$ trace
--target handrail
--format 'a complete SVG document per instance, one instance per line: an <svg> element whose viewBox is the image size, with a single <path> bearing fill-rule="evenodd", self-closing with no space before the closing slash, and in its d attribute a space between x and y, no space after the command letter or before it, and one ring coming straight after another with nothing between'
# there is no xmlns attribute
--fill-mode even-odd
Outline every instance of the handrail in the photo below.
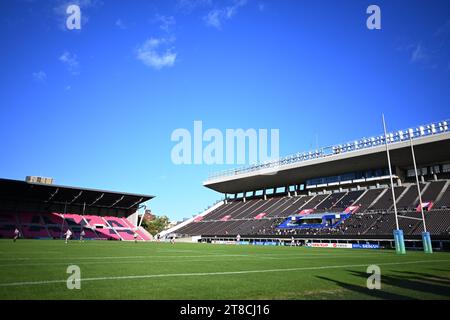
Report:
<svg viewBox="0 0 450 320"><path fill-rule="evenodd" d="M263 163L213 173L209 175L207 182L218 178L242 174L245 173L254 172L295 163L298 163L310 160L322 158L338 154L359 151L357 150L367 149L385 144L385 137L383 133L382 135L364 138L343 144L329 146L307 152L292 154L277 160L270 161ZM387 140L388 144L398 143L411 139L412 140L426 136L441 134L447 132L450 120L443 120L445 121L436 122L414 128L410 128L406 130L399 130L395 132L387 134Z"/></svg>

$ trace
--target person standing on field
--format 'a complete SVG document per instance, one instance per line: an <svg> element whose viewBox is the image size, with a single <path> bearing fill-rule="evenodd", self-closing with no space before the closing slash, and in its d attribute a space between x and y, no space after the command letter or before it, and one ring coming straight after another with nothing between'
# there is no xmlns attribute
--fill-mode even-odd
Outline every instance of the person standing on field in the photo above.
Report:
<svg viewBox="0 0 450 320"><path fill-rule="evenodd" d="M65 243L67 244L72 235L72 233L70 229L68 229L65 234L66 238L65 239Z"/></svg>
<svg viewBox="0 0 450 320"><path fill-rule="evenodd" d="M13 242L17 242L16 241L20 236L20 232L17 227L14 232L14 235Z"/></svg>
<svg viewBox="0 0 450 320"><path fill-rule="evenodd" d="M80 241L83 242L84 242L85 232L83 228L80 234Z"/></svg>

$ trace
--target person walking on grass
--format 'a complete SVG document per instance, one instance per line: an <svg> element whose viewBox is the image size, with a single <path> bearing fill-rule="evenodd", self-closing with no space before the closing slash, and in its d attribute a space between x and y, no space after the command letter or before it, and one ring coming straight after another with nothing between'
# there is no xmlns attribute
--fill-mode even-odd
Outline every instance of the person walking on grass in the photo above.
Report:
<svg viewBox="0 0 450 320"><path fill-rule="evenodd" d="M16 241L20 236L20 232L17 227L14 231L14 235L13 242L17 242Z"/></svg>
<svg viewBox="0 0 450 320"><path fill-rule="evenodd" d="M83 228L80 234L80 242L84 242L85 232Z"/></svg>
<svg viewBox="0 0 450 320"><path fill-rule="evenodd" d="M72 233L70 229L68 229L64 235L66 236L65 241L66 244L68 244L68 242L72 235Z"/></svg>

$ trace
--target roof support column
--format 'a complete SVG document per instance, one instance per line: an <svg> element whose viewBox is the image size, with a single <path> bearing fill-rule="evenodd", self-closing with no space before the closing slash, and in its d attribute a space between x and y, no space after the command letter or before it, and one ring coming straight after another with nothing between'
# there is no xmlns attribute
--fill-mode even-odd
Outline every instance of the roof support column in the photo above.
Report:
<svg viewBox="0 0 450 320"><path fill-rule="evenodd" d="M263 199L266 200L267 200L266 188L265 190L264 188L263 193Z"/></svg>

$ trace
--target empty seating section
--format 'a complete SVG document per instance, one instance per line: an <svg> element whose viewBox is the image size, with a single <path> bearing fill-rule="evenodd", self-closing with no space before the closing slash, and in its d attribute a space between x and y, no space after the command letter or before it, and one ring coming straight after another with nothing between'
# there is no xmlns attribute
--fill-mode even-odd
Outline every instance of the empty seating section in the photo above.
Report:
<svg viewBox="0 0 450 320"><path fill-rule="evenodd" d="M327 198L318 205L316 206L316 210L327 211L331 209L346 193L344 192L337 192L339 193L334 193L330 194Z"/></svg>
<svg viewBox="0 0 450 320"><path fill-rule="evenodd" d="M134 232L132 230L128 229L116 229L116 231L120 236L123 240L134 240ZM140 237L137 239L142 240L142 238Z"/></svg>
<svg viewBox="0 0 450 320"><path fill-rule="evenodd" d="M109 226L116 228L128 228L127 224L120 218L116 217L103 217L103 219L107 222Z"/></svg>
<svg viewBox="0 0 450 320"><path fill-rule="evenodd" d="M25 225L23 224L29 225L33 224L34 225L42 225L43 223L41 216L39 213L25 213L18 216L20 224Z"/></svg>
<svg viewBox="0 0 450 320"><path fill-rule="evenodd" d="M216 209L205 217L202 221L192 222L177 230L176 233L183 235L226 236L246 235L251 236L266 235L386 235L390 237L397 224L392 209L393 203L391 189L387 187L346 191L327 194L287 196L276 195L265 200L260 197L245 200L234 199ZM422 194L424 202L438 200L432 210L425 213L428 230L433 234L441 234L450 235L450 210L442 210L441 207L450 206L450 191L447 187L447 181L434 181L421 185ZM314 209L314 213L327 211L334 212L342 212L350 206L360 206L359 210L348 218L332 228L311 229L280 229L276 228L289 216L297 214L306 209ZM405 235L420 235L423 229L420 211L416 212L418 194L415 183L403 186L396 186L394 190L399 208L398 222ZM229 216L226 222L220 220L225 216Z"/></svg>
<svg viewBox="0 0 450 320"><path fill-rule="evenodd" d="M386 211L390 209L393 205L392 192L390 188L386 188L384 192L373 205L369 207L369 210L384 211ZM394 187L394 191L395 197L397 200L402 193L403 193L406 188L407 187L400 186L402 187Z"/></svg>
<svg viewBox="0 0 450 320"><path fill-rule="evenodd" d="M41 215L43 220L44 224L49 225L62 225L64 221L62 215L61 215L57 213L51 213L49 214L45 214Z"/></svg>
<svg viewBox="0 0 450 320"><path fill-rule="evenodd" d="M152 239L152 237L147 233L142 230L141 229L143 228L138 228L140 229L135 230L136 232L142 240L147 241L153 240ZM125 217L124 219L126 219Z"/></svg>
<svg viewBox="0 0 450 320"><path fill-rule="evenodd" d="M273 207L268 210L267 209L268 213L265 217L279 217L288 216L294 214L298 213L297 212L296 210L292 208L296 202L301 198L297 197L292 197L290 198L282 198L282 200L277 204L278 205Z"/></svg>
<svg viewBox="0 0 450 320"><path fill-rule="evenodd" d="M397 208L400 210L406 210L414 208L414 204L416 203L416 199L418 199L418 193L417 186L415 185L411 185L397 201ZM419 184L421 189L422 191L425 185L423 184Z"/></svg>
<svg viewBox="0 0 450 320"><path fill-rule="evenodd" d="M95 226L108 227L107 223L103 218L98 216L86 215L84 218L89 226Z"/></svg>
<svg viewBox="0 0 450 320"><path fill-rule="evenodd" d="M435 182L430 182L428 186L425 190L422 190L422 201L425 202L436 202L436 201L438 197L441 193L446 184L446 181L437 181ZM416 207L419 203L418 199L413 206Z"/></svg>
<svg viewBox="0 0 450 320"><path fill-rule="evenodd" d="M300 211L304 207L309 203L314 196L310 195L302 195L304 196L300 196L300 198L294 205L296 209Z"/></svg>
<svg viewBox="0 0 450 320"><path fill-rule="evenodd" d="M441 235L450 235L450 210L441 210L437 211L425 212L426 218L427 231L432 234ZM415 231L416 234L423 232L423 226L421 222Z"/></svg>
<svg viewBox="0 0 450 320"><path fill-rule="evenodd" d="M10 238L14 236L14 231L17 227L24 238L45 238L62 239L65 232L69 229L72 231L74 240L79 238L83 229L85 233L84 239L124 240L133 240L135 231L138 235L137 240L150 240L148 234L136 228L128 219L109 216L103 217L88 215L84 216L76 214L42 213L19 212L19 213L0 212L0 238Z"/></svg>
<svg viewBox="0 0 450 320"><path fill-rule="evenodd" d="M359 206L359 212L363 212L364 211L371 206L372 203L379 197L381 193L385 191L385 189L380 188L378 189L370 189L365 192L354 204Z"/></svg>
<svg viewBox="0 0 450 320"><path fill-rule="evenodd" d="M17 225L17 221L15 215L10 213L3 213L5 214L0 214L0 237L11 237L14 235L14 231Z"/></svg>
<svg viewBox="0 0 450 320"><path fill-rule="evenodd" d="M446 189L443 193L440 199L437 199L437 201L434 206L434 208L450 208L450 184L447 184L447 188Z"/></svg>
<svg viewBox="0 0 450 320"><path fill-rule="evenodd" d="M365 190L358 190L354 191L350 191L336 203L335 204L333 208L334 208L336 212L345 210L348 206L356 205L356 200L361 197Z"/></svg>
<svg viewBox="0 0 450 320"><path fill-rule="evenodd" d="M318 205L325 199L329 196L331 195L329 194L319 194L312 198L307 204L306 203L302 209L314 209Z"/></svg>

